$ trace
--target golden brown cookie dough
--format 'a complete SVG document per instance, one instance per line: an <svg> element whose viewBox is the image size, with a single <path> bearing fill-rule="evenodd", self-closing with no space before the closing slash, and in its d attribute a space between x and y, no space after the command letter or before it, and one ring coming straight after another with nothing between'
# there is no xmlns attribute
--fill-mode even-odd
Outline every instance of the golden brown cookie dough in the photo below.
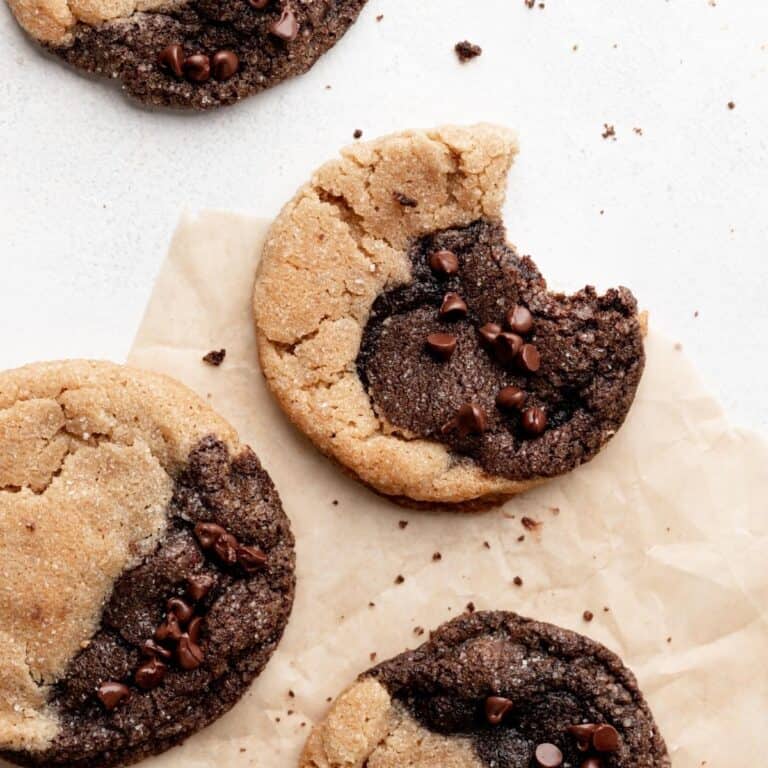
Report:
<svg viewBox="0 0 768 768"><path fill-rule="evenodd" d="M591 458L618 428L628 408L643 366L640 324L633 297L624 289L599 297L589 288L572 297L550 294L532 262L521 259L504 240L501 220L507 175L518 149L514 136L506 129L489 125L406 132L344 149L341 158L324 165L281 212L268 235L256 283L254 305L260 359L266 379L285 413L318 447L375 490L406 504L473 508L499 502ZM410 287L431 302L434 289L421 266L430 245L442 239L470 251L478 241L489 254L504 252L494 267L501 275L489 288L499 290L504 280L521 282L541 329L552 318L578 315L618 329L620 347L627 350L626 373L615 414L602 425L584 414L600 406L579 393L577 420L570 418L577 406L553 408L548 432L540 442L548 446L535 461L530 441L519 438L520 425L510 420L509 435L495 449L514 464L497 472L495 457L458 440L450 441L433 425L427 430L411 428L402 416L409 406L389 408L378 392L394 400L416 382L410 365L388 366L389 382L377 389L370 373L386 378L375 366L377 349L364 347L382 299ZM457 386L490 400L485 413L495 412L495 390L488 389L505 373L497 367L484 376L483 393L462 384L482 368L472 363L473 347L463 358L465 370L454 371ZM418 337L407 351L422 369L422 387L440 378L442 369L425 353ZM542 376L541 398L546 398L561 372L557 369ZM580 325L567 330L566 345L589 337ZM398 331L389 359L396 360L407 333ZM611 391L592 387L603 402L617 399ZM562 330L553 326L547 332L551 349ZM429 404L423 409L448 421L453 412L438 412ZM458 406L457 393L448 390L440 396ZM463 334L474 339L478 329L468 325ZM415 396L421 404L430 394L418 389ZM431 311L437 325L439 302ZM508 306L497 308L500 322ZM383 326L398 318L383 317Z"/></svg>
<svg viewBox="0 0 768 768"><path fill-rule="evenodd" d="M189 390L165 376L107 363L70 361L34 365L0 374L0 755L27 764L105 765L137 759L179 741L233 704L269 656L287 619L293 597L293 541L276 493L253 453L239 443L235 430ZM165 679L145 687L140 686L143 647L174 597L189 602L202 620L191 630L193 656L211 652L211 659L194 659L194 678L186 677L170 658L182 648L158 651ZM246 606L238 618L251 639L231 648L217 640L217 615L246 588L268 634L266 643ZM199 521L220 523L237 536L236 559L224 565L207 551L195 528ZM152 715L152 731L135 730L163 696L175 720L171 736L162 717ZM118 707L105 706L97 694L104 684L124 686L131 697ZM266 554L252 571L241 565L255 546ZM185 596L189 579L202 579L207 595ZM230 693L218 698L207 689L225 684ZM228 655L233 669L216 668ZM100 734L109 734L108 745L100 743Z"/></svg>

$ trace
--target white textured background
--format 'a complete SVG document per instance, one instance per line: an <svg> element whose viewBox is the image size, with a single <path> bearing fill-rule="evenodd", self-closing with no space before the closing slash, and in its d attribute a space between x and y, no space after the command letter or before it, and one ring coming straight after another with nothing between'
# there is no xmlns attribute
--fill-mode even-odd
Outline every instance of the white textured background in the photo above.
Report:
<svg viewBox="0 0 768 768"><path fill-rule="evenodd" d="M49 357L90 356L121 360L125 356L180 212L209 206L273 216L316 165L331 157L359 126L369 137L407 127L427 127L444 122L500 121L519 130L523 151L511 177L506 216L511 240L534 258L556 288L628 284L651 314L654 325L682 343L737 422L768 428L768 363L768 11L765 0L555 0L531 11L519 0L372 0L355 28L310 74L235 107L204 115L153 113L132 106L108 83L84 78L46 57L25 39L6 10L0 7L0 48L4 63L0 89L0 368ZM465 37L484 46L482 58L459 66L451 47ZM615 125L616 142L601 138L604 122Z"/></svg>

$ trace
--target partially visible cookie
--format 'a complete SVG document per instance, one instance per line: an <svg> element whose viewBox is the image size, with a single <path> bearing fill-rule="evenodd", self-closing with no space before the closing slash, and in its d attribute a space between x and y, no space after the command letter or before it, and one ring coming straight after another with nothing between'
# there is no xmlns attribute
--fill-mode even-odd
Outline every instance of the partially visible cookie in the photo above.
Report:
<svg viewBox="0 0 768 768"><path fill-rule="evenodd" d="M18 21L32 37L73 66L120 81L127 94L149 105L205 109L233 103L309 70L316 60L339 40L356 19L367 0L152 0L7 0Z"/></svg>
<svg viewBox="0 0 768 768"><path fill-rule="evenodd" d="M506 498L569 471L594 457L622 425L634 398L644 368L643 329L633 294L623 287L600 295L590 286L570 296L551 292L534 262L509 246L501 219L507 173L518 150L514 137L502 127L479 125L400 134L344 149L341 159L324 165L278 216L265 245L254 297L259 354L266 379L288 417L324 451L377 491L408 504L473 508Z"/></svg>
<svg viewBox="0 0 768 768"><path fill-rule="evenodd" d="M666 747L634 677L617 656L598 643L569 631L502 611L465 615L439 628L424 645L369 670L335 702L325 720L313 730L300 761L300 768L563 768L668 768L671 764Z"/></svg>
<svg viewBox="0 0 768 768"><path fill-rule="evenodd" d="M112 364L75 361L34 365L0 374L0 756L23 765L100 768L131 763L177 744L230 709L268 662L288 621L294 594L294 548L290 527L273 484L251 449L240 444L234 430L188 389L166 377Z"/></svg>

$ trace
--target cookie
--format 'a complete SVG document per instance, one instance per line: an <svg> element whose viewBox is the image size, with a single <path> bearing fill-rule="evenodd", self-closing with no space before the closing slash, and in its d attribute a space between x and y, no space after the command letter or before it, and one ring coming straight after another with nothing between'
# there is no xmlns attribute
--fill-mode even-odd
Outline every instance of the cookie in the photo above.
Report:
<svg viewBox="0 0 768 768"><path fill-rule="evenodd" d="M106 768L134 762L174 746L230 709L264 667L279 642L291 610L294 593L294 541L274 485L250 448L240 444L234 430L189 390L164 376L106 363L75 361L34 365L0 374L0 757L22 765Z"/></svg>
<svg viewBox="0 0 768 768"><path fill-rule="evenodd" d="M643 328L632 292L622 287L600 295L590 286L570 296L550 291L535 263L508 244L501 218L507 175L518 147L513 136L503 128L480 125L399 134L343 150L341 159L326 164L283 210L268 235L256 284L254 304L260 360L267 380L287 416L323 450L373 489L405 503L472 508L505 499L591 460L620 427L633 401L644 367Z"/></svg>
<svg viewBox="0 0 768 768"><path fill-rule="evenodd" d="M306 71L341 38L356 19L367 0L200 0L7 0L21 27L49 50L75 67L121 81L124 92L146 104L165 107L205 109L231 104Z"/></svg>
<svg viewBox="0 0 768 768"><path fill-rule="evenodd" d="M502 766L509 768L668 768L671 764L666 747L634 677L617 656L598 643L570 631L503 612L467 614L437 629L427 644L369 670L334 703L326 719L313 730L300 761L300 768L338 768L361 765L371 768L492 768Z"/></svg>

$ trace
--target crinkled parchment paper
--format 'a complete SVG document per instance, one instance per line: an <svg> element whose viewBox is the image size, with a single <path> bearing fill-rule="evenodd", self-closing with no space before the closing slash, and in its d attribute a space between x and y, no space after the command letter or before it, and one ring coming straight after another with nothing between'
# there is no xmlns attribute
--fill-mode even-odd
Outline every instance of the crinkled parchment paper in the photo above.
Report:
<svg viewBox="0 0 768 768"><path fill-rule="evenodd" d="M180 747L148 762L148 766L292 768L313 722L324 715L328 701L371 665L372 652L382 660L422 641L415 628L431 629L462 612L470 600L479 608L504 608L584 632L615 650L636 673L670 747L676 768L746 766L768 753L768 445L755 435L731 429L717 403L705 392L683 353L653 331L648 340L648 368L627 425L597 459L571 474L485 515L443 515L405 511L348 479L292 428L273 402L258 367L250 308L254 272L266 227L264 222L227 214L206 213L181 222L130 356L130 363L174 375L208 399L256 450L278 487L298 540L298 595L290 625L277 653L245 699L227 716ZM200 362L203 353L223 347L228 351L224 364L217 369ZM524 515L541 523L534 531L522 526ZM582 619L585 609L595 613L591 624Z"/></svg>

